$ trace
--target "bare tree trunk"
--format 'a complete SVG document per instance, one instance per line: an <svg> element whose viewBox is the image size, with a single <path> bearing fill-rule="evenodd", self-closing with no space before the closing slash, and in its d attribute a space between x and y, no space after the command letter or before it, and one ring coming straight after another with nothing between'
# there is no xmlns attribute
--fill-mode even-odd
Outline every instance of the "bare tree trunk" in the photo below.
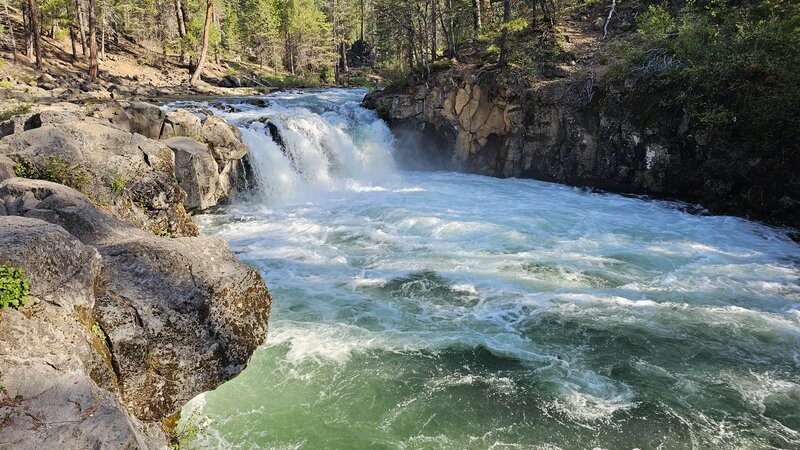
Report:
<svg viewBox="0 0 800 450"><path fill-rule="evenodd" d="M473 10L473 21L474 21L473 25L475 30L479 30L482 28L481 5L481 0L472 0Z"/></svg>
<svg viewBox="0 0 800 450"><path fill-rule="evenodd" d="M507 26L510 20L511 8L510 0L503 0L503 29L501 37L500 44L499 66L504 67L507 62L508 53L507 48L508 28Z"/></svg>
<svg viewBox="0 0 800 450"><path fill-rule="evenodd" d="M361 20L360 35L360 40L364 42L364 0L360 0L360 16Z"/></svg>
<svg viewBox="0 0 800 450"><path fill-rule="evenodd" d="M179 36L182 40L186 33L185 19L182 5L180 0L175 0ZM181 42L180 55L180 62L185 64L186 60L186 54L183 48L183 44Z"/></svg>
<svg viewBox="0 0 800 450"><path fill-rule="evenodd" d="M338 21L337 0L333 0L332 2L333 38L333 42L334 48L338 55L338 47L337 43L338 29ZM338 60L334 67L334 74L335 82L337 85L341 83L341 68Z"/></svg>
<svg viewBox="0 0 800 450"><path fill-rule="evenodd" d="M70 26L69 33L70 31L70 36L72 55L72 60L73 62L77 61L76 35L74 26Z"/></svg>
<svg viewBox="0 0 800 450"><path fill-rule="evenodd" d="M349 70L347 61L346 52L346 45L344 41L343 40L340 44L340 55L342 63L342 71L346 73Z"/></svg>
<svg viewBox="0 0 800 450"><path fill-rule="evenodd" d="M431 0L431 41L430 45L431 53L431 60L432 62L436 61L438 51L437 46L437 18L438 0Z"/></svg>
<svg viewBox="0 0 800 450"><path fill-rule="evenodd" d="M25 50L28 60L33 60L33 51L32 32L30 24L30 16L28 10L27 3L23 1L22 5L23 13L23 24L25 43Z"/></svg>
<svg viewBox="0 0 800 450"><path fill-rule="evenodd" d="M414 41L415 39L414 34L413 23L408 26L407 32L408 46L408 69L412 70L414 66L414 55L415 49Z"/></svg>
<svg viewBox="0 0 800 450"><path fill-rule="evenodd" d="M11 44L12 50L12 60L17 62L17 50L14 32L13 27L13 22L12 22L8 7L8 0L4 3L5 15L7 23L8 31L10 35Z"/></svg>
<svg viewBox="0 0 800 450"><path fill-rule="evenodd" d="M81 0L75 0L76 5L77 17L77 26L78 26L81 45L83 58L85 63L87 59L86 38L84 30L84 20L81 3Z"/></svg>
<svg viewBox="0 0 800 450"><path fill-rule="evenodd" d="M616 5L616 0L612 0L612 3L609 12L608 16L604 24L604 32L603 38L604 40L607 36L608 30L608 26L613 15L615 11Z"/></svg>
<svg viewBox="0 0 800 450"><path fill-rule="evenodd" d="M96 81L98 76L98 64L96 22L94 0L88 0L89 44L89 74L93 82Z"/></svg>
<svg viewBox="0 0 800 450"><path fill-rule="evenodd" d="M106 57L105 53L106 43L106 24L105 5L105 1L101 0L101 35L100 58L101 61L105 61Z"/></svg>
<svg viewBox="0 0 800 450"><path fill-rule="evenodd" d="M212 13L212 17L214 25L217 30L221 30L220 21L219 15L214 10ZM214 53L214 58L215 64L219 64L220 63L219 54L219 48L215 46Z"/></svg>
<svg viewBox="0 0 800 450"><path fill-rule="evenodd" d="M455 35L455 21L454 16L455 14L453 4L453 0L447 0L449 13L449 18L448 22L450 31L450 38L449 45L451 57L455 57L456 52Z"/></svg>
<svg viewBox="0 0 800 450"><path fill-rule="evenodd" d="M42 70L42 55L41 42L39 18L35 0L28 0L28 10L30 17L29 24L32 30L34 52L35 52L35 64L38 70Z"/></svg>
<svg viewBox="0 0 800 450"><path fill-rule="evenodd" d="M190 79L190 84L193 85L200 79L207 56L209 40L209 35L213 10L213 5L212 0L207 0L207 4L202 43L201 54L196 68Z"/></svg>

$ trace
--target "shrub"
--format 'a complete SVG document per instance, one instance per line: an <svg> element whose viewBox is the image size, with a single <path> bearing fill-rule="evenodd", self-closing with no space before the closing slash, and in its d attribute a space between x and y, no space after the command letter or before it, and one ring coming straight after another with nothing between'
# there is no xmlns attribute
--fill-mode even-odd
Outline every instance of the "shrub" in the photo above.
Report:
<svg viewBox="0 0 800 450"><path fill-rule="evenodd" d="M71 187L79 191L83 192L89 178L86 172L69 161L61 157L54 155L45 157L38 163L28 156L12 155L15 165L15 174L20 177L50 181Z"/></svg>
<svg viewBox="0 0 800 450"><path fill-rule="evenodd" d="M208 419L203 417L199 408L195 408L191 412L185 419L179 419L174 429L174 434L172 437L173 442L172 449L179 450L191 448L193 444L197 439L202 437L207 431L209 423Z"/></svg>
<svg viewBox="0 0 800 450"><path fill-rule="evenodd" d="M27 103L21 103L13 107L6 109L0 113L0 120L7 120L15 116L29 113L31 110L31 105Z"/></svg>
<svg viewBox="0 0 800 450"><path fill-rule="evenodd" d="M7 307L11 307L17 309L27 303L30 286L30 281L26 279L25 269L21 268L16 268L6 263L0 266L0 308Z"/></svg>
<svg viewBox="0 0 800 450"><path fill-rule="evenodd" d="M118 176L114 176L110 183L110 187L113 194L117 194L122 192L125 188L127 181L124 177Z"/></svg>
<svg viewBox="0 0 800 450"><path fill-rule="evenodd" d="M637 22L639 34L646 39L655 42L660 42L666 40L668 36L676 31L676 25L674 20L670 13L661 5L650 5L647 10L638 17Z"/></svg>

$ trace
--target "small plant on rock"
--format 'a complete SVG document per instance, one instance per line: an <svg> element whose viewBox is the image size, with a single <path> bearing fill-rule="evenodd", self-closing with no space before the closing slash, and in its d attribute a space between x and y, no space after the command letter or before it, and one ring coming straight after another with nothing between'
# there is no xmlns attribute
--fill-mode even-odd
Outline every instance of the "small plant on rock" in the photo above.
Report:
<svg viewBox="0 0 800 450"><path fill-rule="evenodd" d="M177 424L174 430L173 443L172 450L179 450L193 448L192 444L206 432L208 425L208 419L203 417L199 408L195 408L185 419L180 419Z"/></svg>
<svg viewBox="0 0 800 450"><path fill-rule="evenodd" d="M27 103L22 103L13 107L3 110L0 114L0 120L7 120L15 116L29 113L31 110L31 104Z"/></svg>
<svg viewBox="0 0 800 450"><path fill-rule="evenodd" d="M18 308L25 305L28 301L28 296L30 288L30 282L26 277L24 268L17 268L7 264L2 264L0 267L0 308L7 307Z"/></svg>
<svg viewBox="0 0 800 450"><path fill-rule="evenodd" d="M105 340L105 334L102 329L96 321L91 327L91 332L96 336L101 339Z"/></svg>
<svg viewBox="0 0 800 450"><path fill-rule="evenodd" d="M121 193L125 188L127 181L124 177L119 176L115 176L111 181L110 186L112 193L117 194Z"/></svg>

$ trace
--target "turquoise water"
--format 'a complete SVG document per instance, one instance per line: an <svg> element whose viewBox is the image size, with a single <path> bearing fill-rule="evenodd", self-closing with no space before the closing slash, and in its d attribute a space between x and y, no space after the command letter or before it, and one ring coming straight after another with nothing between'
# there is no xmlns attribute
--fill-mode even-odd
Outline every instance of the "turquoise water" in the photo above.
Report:
<svg viewBox="0 0 800 450"><path fill-rule="evenodd" d="M682 212L681 205L594 193L532 180L499 179L444 172L402 172L391 161L392 137L383 123L357 105L363 91L330 90L273 95L265 108L239 104L235 112L218 112L239 125L252 150L259 182L255 194L217 212L196 217L204 233L224 237L243 260L261 271L275 299L269 338L239 377L193 400L183 412L208 426L195 445L206 448L402 449L611 448L800 448L800 248L781 231L738 218L699 216ZM260 120L273 122L285 143L277 146Z"/></svg>

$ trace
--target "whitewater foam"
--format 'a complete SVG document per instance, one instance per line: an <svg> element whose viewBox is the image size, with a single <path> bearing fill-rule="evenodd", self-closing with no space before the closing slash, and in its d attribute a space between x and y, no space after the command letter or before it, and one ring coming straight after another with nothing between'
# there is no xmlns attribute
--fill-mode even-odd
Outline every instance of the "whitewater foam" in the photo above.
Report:
<svg viewBox="0 0 800 450"><path fill-rule="evenodd" d="M230 418L213 429L236 447L290 447L486 448L699 447L797 447L800 421L787 411L800 383L800 248L781 230L736 218L689 215L678 204L596 193L530 180L504 180L447 172L419 173L397 171L391 160L393 140L387 127L371 112L358 107L360 91L333 90L270 95L267 107L241 106L242 112L218 112L239 125L249 146L260 192L256 197L196 219L205 233L223 236L242 259L261 270L275 298L269 341L256 352L249 368L238 378L206 396L205 413L213 419ZM273 122L286 148L275 143L265 122Z"/></svg>

